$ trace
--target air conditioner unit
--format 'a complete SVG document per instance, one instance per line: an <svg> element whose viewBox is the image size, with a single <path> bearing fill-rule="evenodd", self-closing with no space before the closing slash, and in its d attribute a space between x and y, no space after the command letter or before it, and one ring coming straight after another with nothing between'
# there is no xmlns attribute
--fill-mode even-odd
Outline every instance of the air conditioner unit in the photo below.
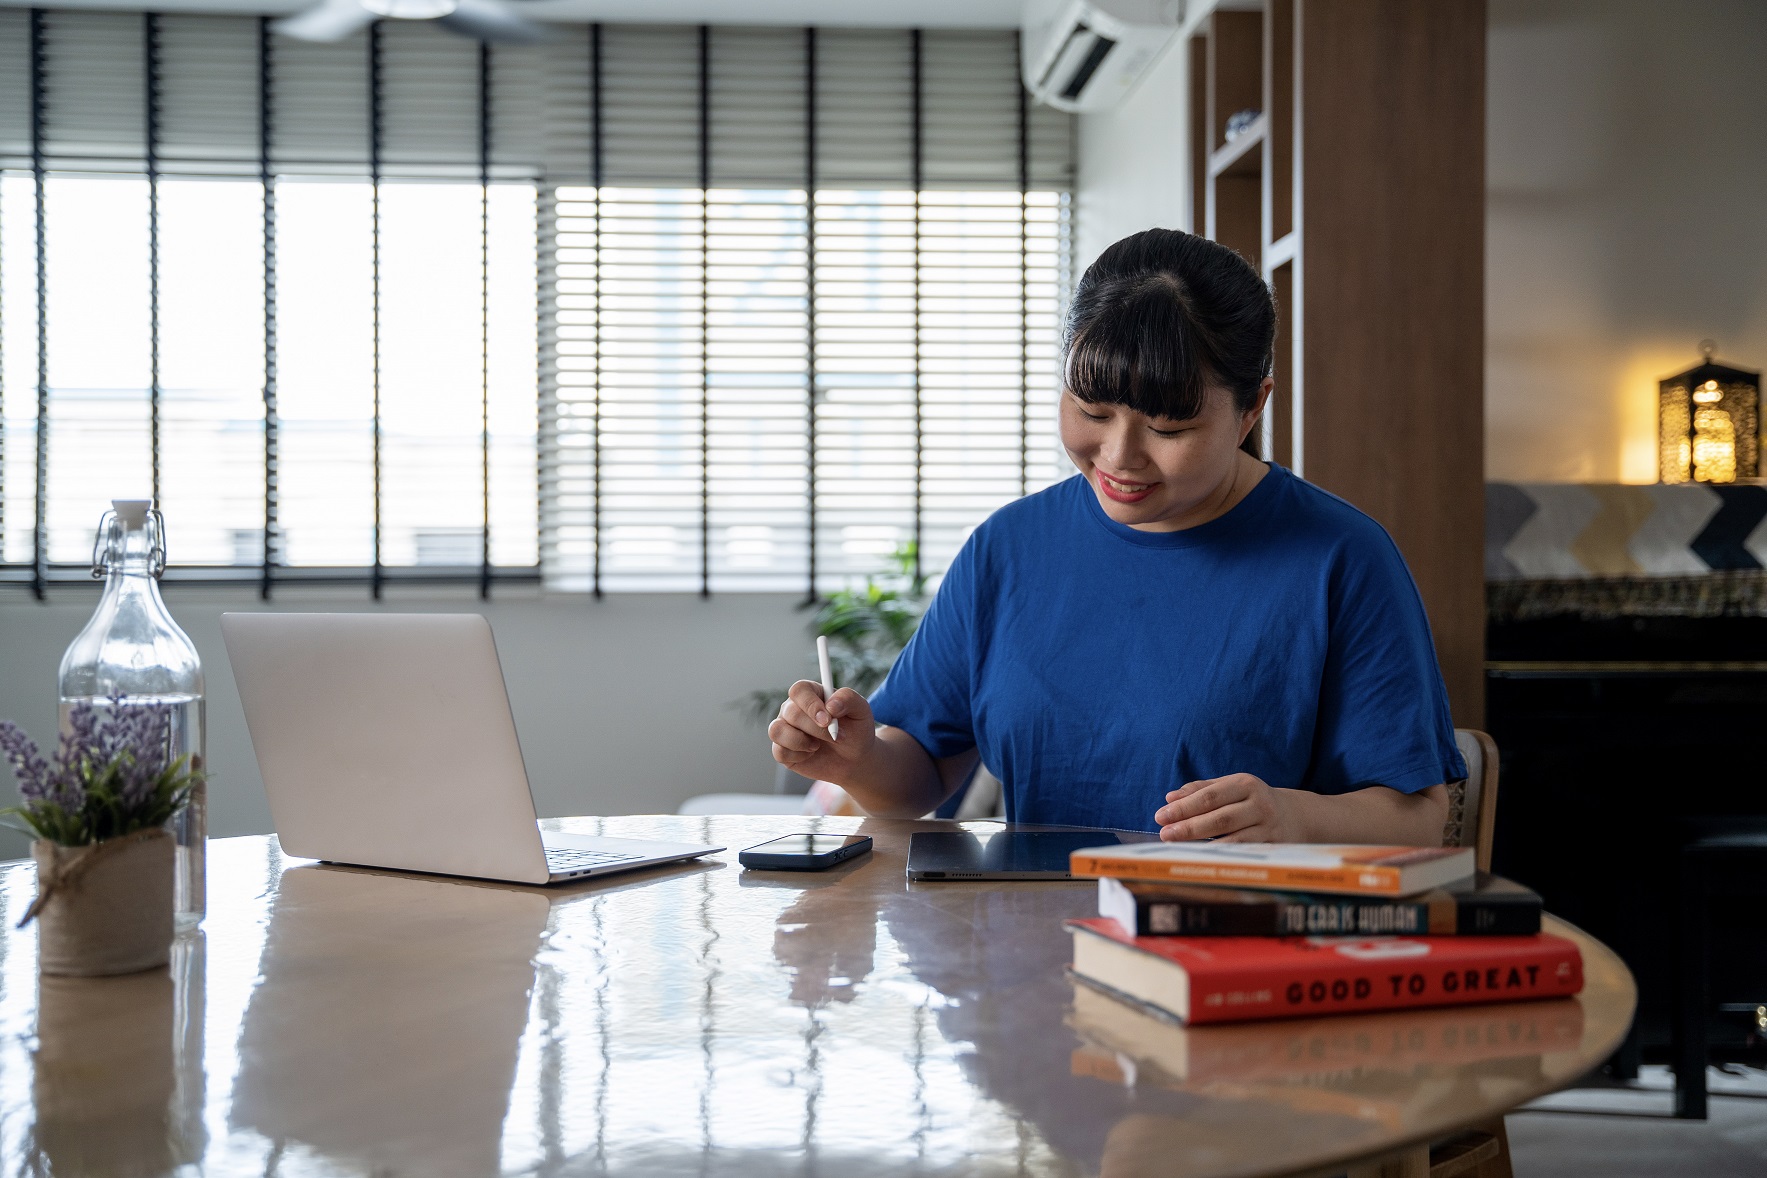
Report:
<svg viewBox="0 0 1767 1178"><path fill-rule="evenodd" d="M1127 96L1177 32L1184 16L1185 0L1027 0L1023 16L1023 80L1029 91L1039 100L1058 109L1073 112L1105 110L1116 105Z"/></svg>

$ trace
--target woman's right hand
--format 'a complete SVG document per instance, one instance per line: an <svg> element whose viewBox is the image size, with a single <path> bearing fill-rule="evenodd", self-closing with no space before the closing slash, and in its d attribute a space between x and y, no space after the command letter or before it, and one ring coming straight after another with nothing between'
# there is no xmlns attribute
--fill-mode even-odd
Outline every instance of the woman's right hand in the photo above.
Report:
<svg viewBox="0 0 1767 1178"><path fill-rule="evenodd" d="M840 688L825 702L820 684L804 679L793 684L776 718L768 728L773 758L806 777L847 785L855 768L863 764L871 754L876 740L874 717L866 698L849 688ZM838 742L828 735L829 720L840 720Z"/></svg>

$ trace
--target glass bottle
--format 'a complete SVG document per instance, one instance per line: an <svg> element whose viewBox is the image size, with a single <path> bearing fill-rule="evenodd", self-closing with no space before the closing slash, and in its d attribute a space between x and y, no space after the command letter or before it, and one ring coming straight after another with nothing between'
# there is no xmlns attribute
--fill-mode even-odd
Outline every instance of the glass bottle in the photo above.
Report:
<svg viewBox="0 0 1767 1178"><path fill-rule="evenodd" d="M189 756L194 770L206 767L204 678L197 650L166 609L156 583L165 566L164 525L160 513L144 500L113 500L113 510L102 517L95 542L93 576L106 582L94 615L65 652L59 671L60 716L65 730L72 708L80 702L107 709L119 695L126 698L120 706L155 704L171 709L171 757ZM206 784L197 785L188 804L171 823L176 842L175 914L181 930L199 925L205 913Z"/></svg>

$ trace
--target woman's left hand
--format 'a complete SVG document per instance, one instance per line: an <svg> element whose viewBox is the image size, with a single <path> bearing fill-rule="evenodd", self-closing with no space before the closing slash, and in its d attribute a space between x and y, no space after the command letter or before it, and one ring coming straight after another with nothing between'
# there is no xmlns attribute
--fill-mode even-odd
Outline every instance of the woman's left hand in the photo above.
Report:
<svg viewBox="0 0 1767 1178"><path fill-rule="evenodd" d="M1308 842L1303 828L1297 791L1274 788L1252 774L1238 773L1214 779L1194 781L1166 795L1167 804L1155 812L1163 841L1183 841L1214 837L1232 841L1259 842Z"/></svg>

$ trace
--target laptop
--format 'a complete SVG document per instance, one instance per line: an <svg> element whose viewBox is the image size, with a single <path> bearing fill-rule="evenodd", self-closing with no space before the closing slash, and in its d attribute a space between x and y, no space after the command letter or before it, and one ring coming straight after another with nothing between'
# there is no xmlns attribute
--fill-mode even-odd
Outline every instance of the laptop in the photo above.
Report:
<svg viewBox="0 0 1767 1178"><path fill-rule="evenodd" d="M531 884L547 884L691 859L725 849L717 846L540 831L491 628L478 614L354 614L224 613L222 631L281 846L289 855L338 863Z"/></svg>
<svg viewBox="0 0 1767 1178"><path fill-rule="evenodd" d="M911 834L907 870L908 879L919 881L1037 880L1076 879L1069 871L1069 855L1075 850L1122 842L1121 834L1112 830L1082 830L996 831L924 831Z"/></svg>

